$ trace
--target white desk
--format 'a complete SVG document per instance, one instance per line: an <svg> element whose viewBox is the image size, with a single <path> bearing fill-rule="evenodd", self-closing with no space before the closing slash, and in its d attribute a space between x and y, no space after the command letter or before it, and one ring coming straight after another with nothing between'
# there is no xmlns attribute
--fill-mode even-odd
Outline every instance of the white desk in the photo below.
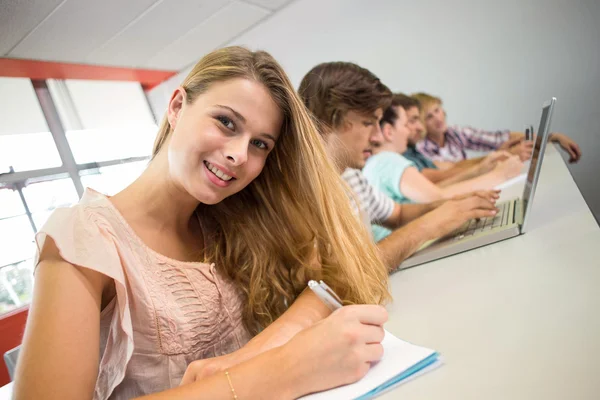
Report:
<svg viewBox="0 0 600 400"><path fill-rule="evenodd" d="M544 159L531 217L530 231L524 235L485 247L396 273L390 278L394 303L389 306L390 320L385 327L400 338L438 350L445 361L445 365L384 395L381 399L507 400L570 399L583 400L600 398L600 230L554 145L549 146ZM504 190L502 199L521 197L523 182Z"/></svg>
<svg viewBox="0 0 600 400"><path fill-rule="evenodd" d="M12 390L13 383L11 382L6 385L1 387L0 388L0 400L11 400Z"/></svg>

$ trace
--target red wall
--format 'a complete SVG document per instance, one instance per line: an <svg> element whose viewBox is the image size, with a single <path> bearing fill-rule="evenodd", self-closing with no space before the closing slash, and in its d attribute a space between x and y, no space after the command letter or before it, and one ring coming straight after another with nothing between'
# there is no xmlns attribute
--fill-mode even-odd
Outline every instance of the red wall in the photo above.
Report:
<svg viewBox="0 0 600 400"><path fill-rule="evenodd" d="M10 380L3 357L5 352L16 347L21 343L28 313L28 306L27 306L0 316L0 355L1 359L0 364L0 387L10 382Z"/></svg>

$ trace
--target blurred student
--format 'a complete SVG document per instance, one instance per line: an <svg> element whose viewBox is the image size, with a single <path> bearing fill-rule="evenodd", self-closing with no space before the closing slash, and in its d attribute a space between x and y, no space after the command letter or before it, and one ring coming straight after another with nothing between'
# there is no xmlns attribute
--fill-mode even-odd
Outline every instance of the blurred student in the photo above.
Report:
<svg viewBox="0 0 600 400"><path fill-rule="evenodd" d="M407 114L398 97L394 95L391 105L384 112L380 122L383 139L382 143L373 150L375 154L368 159L363 171L370 184L384 193L398 203L415 202L433 202L441 199L445 199L479 190L490 190L499 184L517 175L522 171L523 164L516 155L498 163L492 171L481 176L443 187L437 185L429 180L415 167L414 163L401 155L406 151L410 130L407 125L408 121ZM373 232L376 240L381 240L390 234L391 230L373 224Z"/></svg>
<svg viewBox="0 0 600 400"><path fill-rule="evenodd" d="M417 149L423 154L433 161L448 162L446 161L456 162L467 158L466 150L480 151L505 150L518 155L523 161L528 160L531 156L533 145L533 141L524 141L524 134L520 132L512 132L508 130L490 131L468 127L448 126L446 120L446 113L443 108L441 99L426 93L418 93L413 95L421 103L421 117L425 125L426 137L417 144ZM577 162L581 156L580 148L574 141L564 134L555 133L550 136L550 140L559 144L570 156L569 162Z"/></svg>
<svg viewBox="0 0 600 400"><path fill-rule="evenodd" d="M512 154L502 150L495 151L484 157L473 158L456 162L434 162L418 151L416 147L417 143L422 140L425 132L420 113L420 103L416 98L399 93L394 94L395 102L406 111L407 117L407 127L409 130L407 148L403 155L407 159L414 163L415 167L429 180L437 184L442 187L476 177L491 171L499 161L503 161ZM440 164L443 168L439 168L436 164Z"/></svg>
<svg viewBox="0 0 600 400"><path fill-rule="evenodd" d="M364 218L367 227L376 222L395 231L377 244L390 270L396 269L399 264L427 241L444 235L459 227L467 220L495 215L496 211L494 204L498 195L494 192L483 192L451 200L425 204L399 204L371 186L361 172L366 160L371 156L374 146L381 144L382 138L379 122L385 109L391 104L392 93L373 73L355 64L344 62L331 62L318 65L306 74L299 87L299 92L306 105L318 122L329 154L336 163L339 172L349 185L358 201L357 208Z"/></svg>
<svg viewBox="0 0 600 400"><path fill-rule="evenodd" d="M304 292L308 279L324 279L348 304L381 303L388 298L387 273L368 234L355 217L342 181L327 155L314 124L283 70L269 54L233 47L213 51L202 59L174 92L157 138L150 165L136 181L112 198L88 189L77 206L56 210L37 236L35 291L16 374L14 399L127 399L147 395L146 399L197 399L266 398L289 399L359 380L382 355L383 324L388 314L379 305L350 305L331 313L310 290Z"/></svg>

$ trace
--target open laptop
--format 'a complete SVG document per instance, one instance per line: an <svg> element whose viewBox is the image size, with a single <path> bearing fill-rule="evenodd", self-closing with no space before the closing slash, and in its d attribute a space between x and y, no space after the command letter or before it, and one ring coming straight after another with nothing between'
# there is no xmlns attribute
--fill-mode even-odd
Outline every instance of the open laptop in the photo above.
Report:
<svg viewBox="0 0 600 400"><path fill-rule="evenodd" d="M539 177L545 148L549 139L550 125L556 99L555 97L543 104L542 114L529 169L522 198L497 204L499 211L496 216L482 219L474 219L469 221L453 233L428 244L402 263L398 269L407 268L449 256L517 236L526 232L531 211L536 187Z"/></svg>

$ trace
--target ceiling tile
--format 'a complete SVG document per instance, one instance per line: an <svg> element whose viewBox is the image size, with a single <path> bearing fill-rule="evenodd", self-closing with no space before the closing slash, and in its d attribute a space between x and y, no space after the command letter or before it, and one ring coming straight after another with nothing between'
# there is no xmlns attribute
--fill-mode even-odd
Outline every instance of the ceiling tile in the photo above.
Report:
<svg viewBox="0 0 600 400"><path fill-rule="evenodd" d="M157 3L106 43L94 51L87 57L86 62L95 64L124 66L131 67L139 67L150 58L182 36L186 34L192 29L231 2L230 0L172 0Z"/></svg>
<svg viewBox="0 0 600 400"><path fill-rule="evenodd" d="M268 9L274 11L279 9L292 0L243 0L244 2L254 4Z"/></svg>
<svg viewBox="0 0 600 400"><path fill-rule="evenodd" d="M249 4L238 2L233 2L215 14L161 51L145 63L144 67L160 69L179 70L197 61L205 54L226 43L268 15L270 13L263 9Z"/></svg>
<svg viewBox="0 0 600 400"><path fill-rule="evenodd" d="M63 0L30 0L26 1L20 0L0 0L0 56L4 56L16 45L60 4Z"/></svg>
<svg viewBox="0 0 600 400"><path fill-rule="evenodd" d="M70 62L81 62L95 49L114 36L128 24L152 5L157 0L101 0L68 0L45 20L28 36L10 52L8 56L15 57Z"/></svg>

